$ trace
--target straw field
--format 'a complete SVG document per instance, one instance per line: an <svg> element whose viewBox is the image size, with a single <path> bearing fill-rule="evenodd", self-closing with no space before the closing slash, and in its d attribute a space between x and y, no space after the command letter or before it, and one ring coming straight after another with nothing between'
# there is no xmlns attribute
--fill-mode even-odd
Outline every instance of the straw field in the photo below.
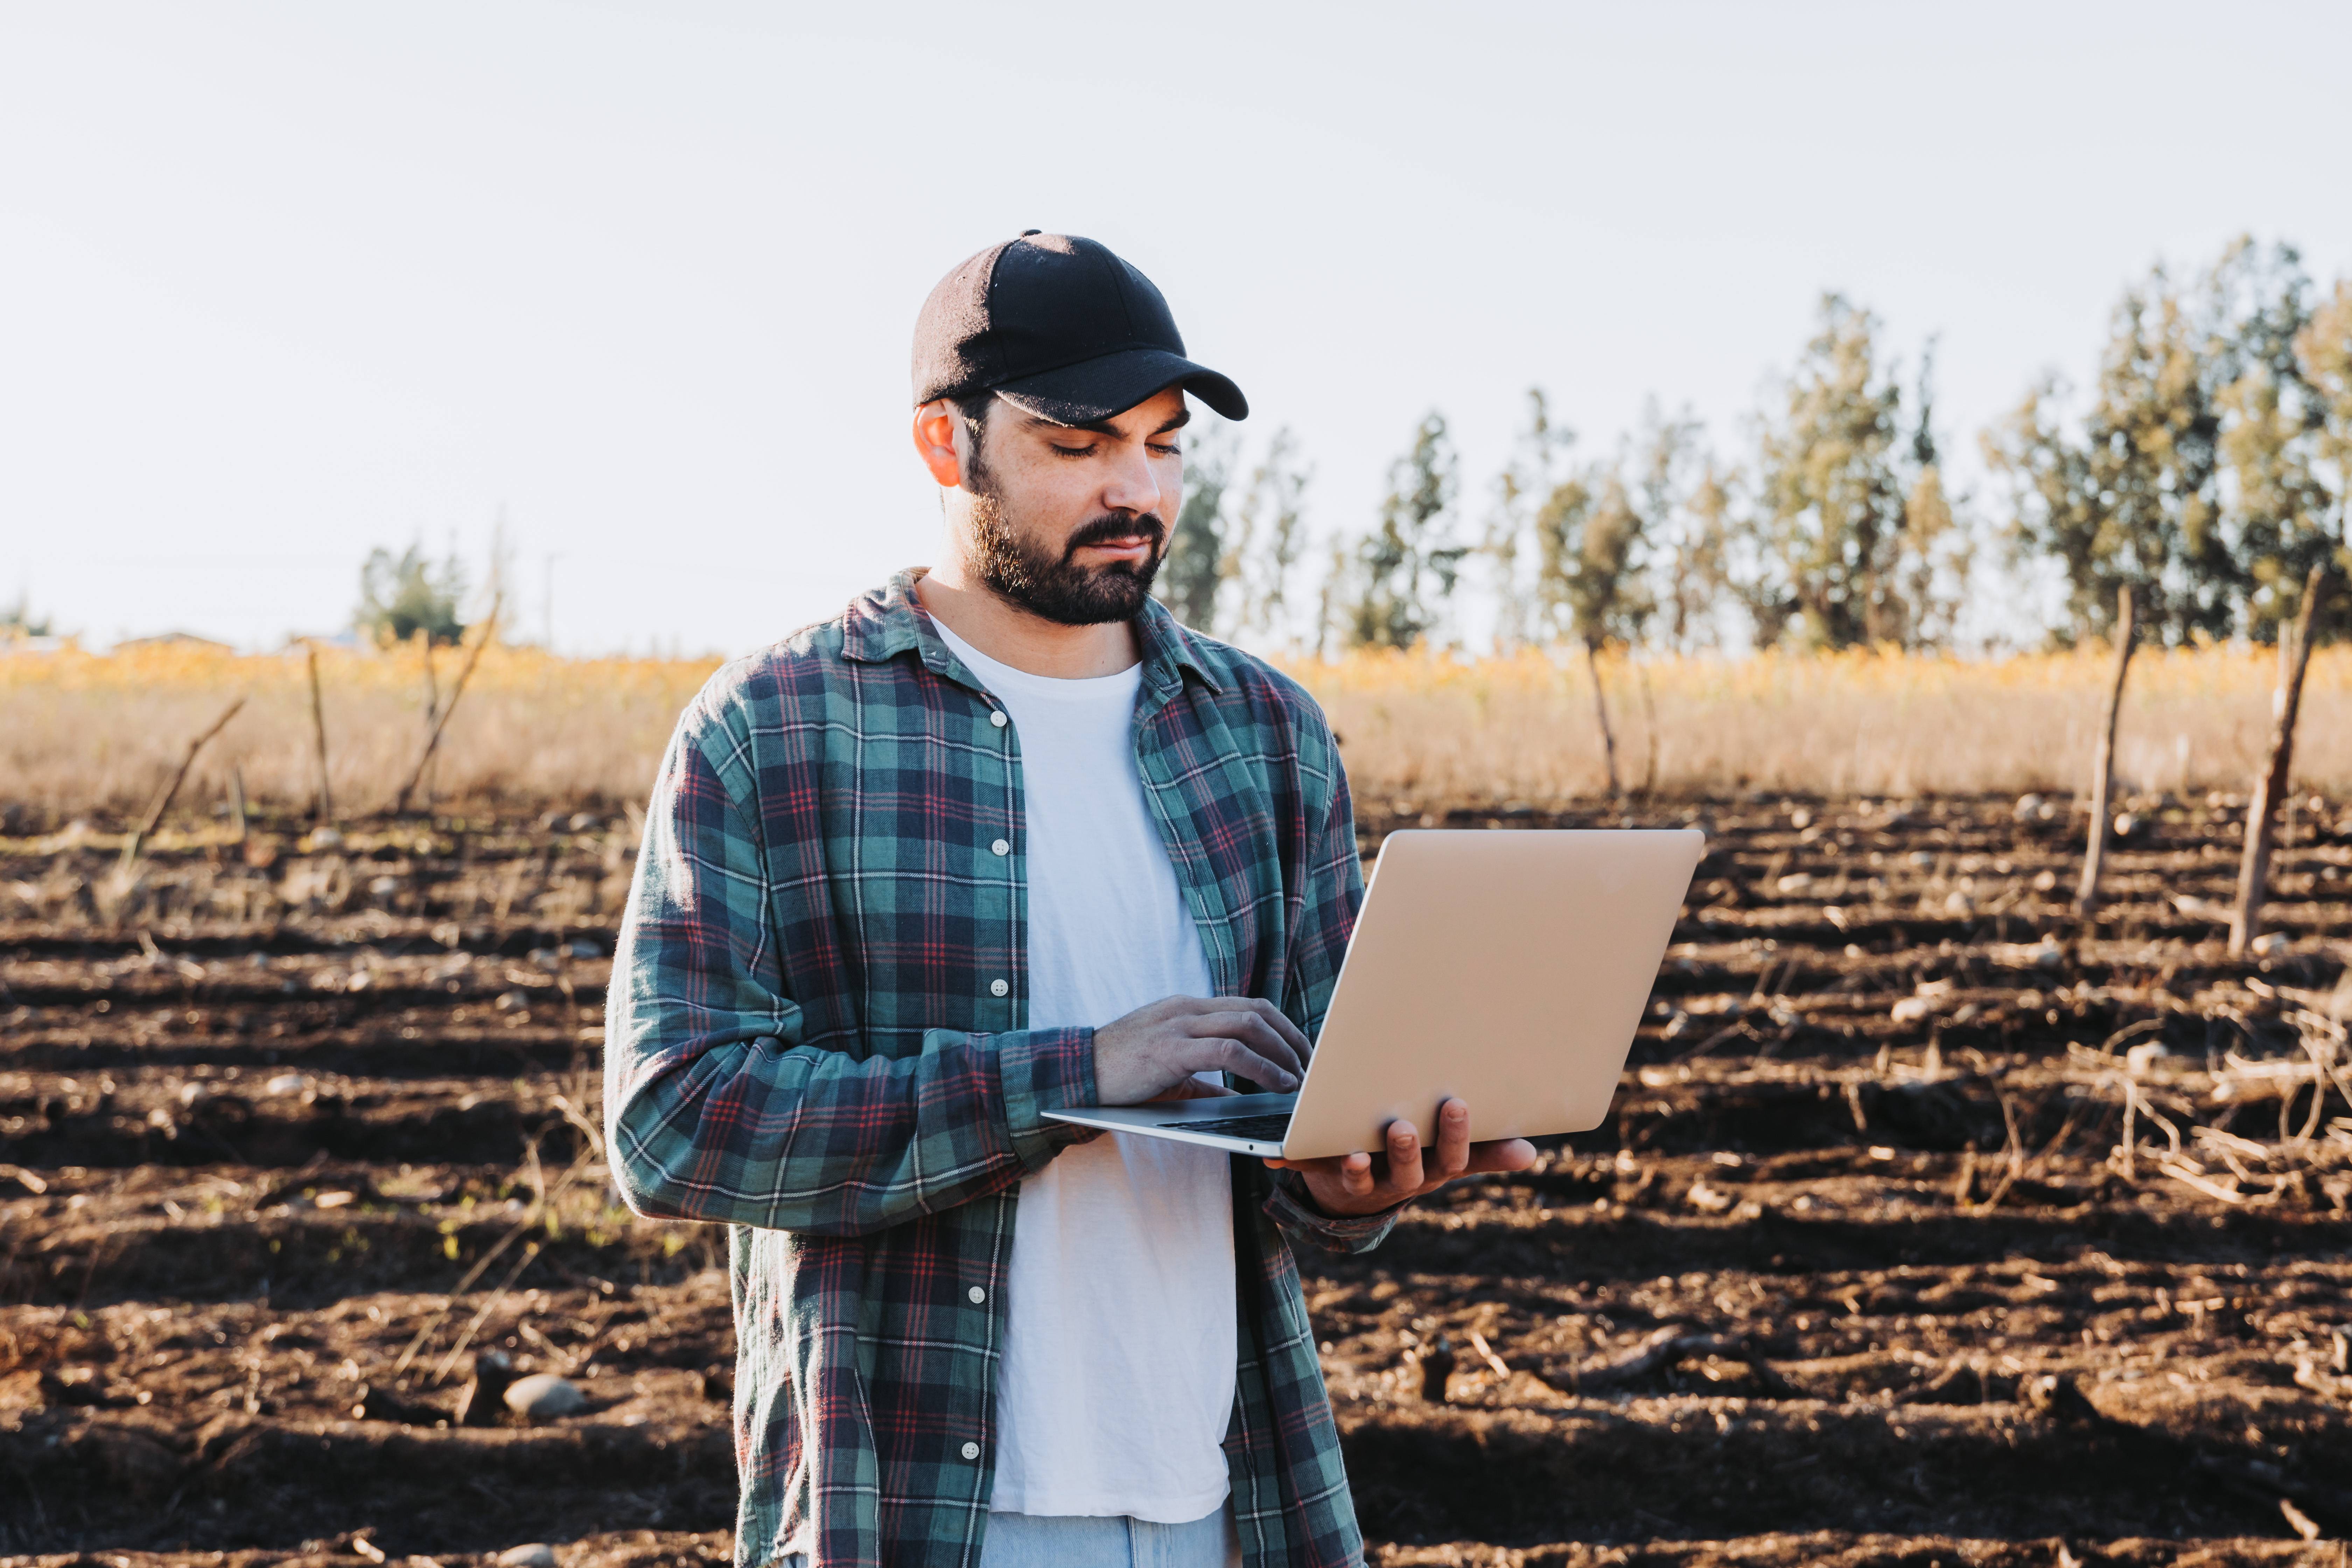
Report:
<svg viewBox="0 0 2352 1568"><path fill-rule="evenodd" d="M1764 790L1826 796L2071 789L2084 778L2109 674L2109 656L2099 650L1982 661L1895 655L1608 659L1602 668L1625 784L1678 796ZM233 771L256 805L306 806L318 781L305 661L299 655L243 657L210 650L150 649L104 657L74 651L0 658L0 798L25 831L136 813L198 734L240 695L247 705L200 759L182 797L184 809L210 810L225 798ZM1339 733L1360 799L1475 805L1563 802L1597 794L1606 782L1590 679L1581 663L1535 651L1498 659L1369 655L1290 666L1323 702ZM447 727L428 783L443 807L610 807L643 796L677 712L715 667L716 660L560 659L530 647L488 648ZM2267 649L2144 651L2135 664L2117 753L2127 790L2243 789L2265 742L2276 663ZM422 649L320 652L330 787L339 814L363 816L386 807L423 749L428 688ZM2352 649L2326 649L2313 659L2297 762L2301 780L2322 790L2352 785ZM433 687L446 700L464 656L446 648L436 655Z"/></svg>

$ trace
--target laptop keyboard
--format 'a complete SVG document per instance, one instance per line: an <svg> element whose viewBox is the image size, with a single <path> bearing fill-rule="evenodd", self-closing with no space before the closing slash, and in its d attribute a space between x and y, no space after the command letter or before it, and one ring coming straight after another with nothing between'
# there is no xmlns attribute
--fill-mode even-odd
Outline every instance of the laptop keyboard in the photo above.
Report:
<svg viewBox="0 0 2352 1568"><path fill-rule="evenodd" d="M1286 1134L1291 1117L1287 1112L1201 1121L1188 1120L1165 1121L1157 1124L1164 1128L1212 1133L1254 1140L1280 1141Z"/></svg>

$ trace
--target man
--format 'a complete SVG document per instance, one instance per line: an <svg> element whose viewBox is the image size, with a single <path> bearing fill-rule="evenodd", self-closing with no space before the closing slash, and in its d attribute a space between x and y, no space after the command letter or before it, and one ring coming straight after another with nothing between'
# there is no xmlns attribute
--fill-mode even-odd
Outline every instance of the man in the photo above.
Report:
<svg viewBox="0 0 2352 1568"><path fill-rule="evenodd" d="M1526 1142L1468 1146L1466 1107L1442 1108L1432 1149L1401 1121L1379 1157L1260 1163L1161 1140L1099 1135L1042 1117L1053 1108L1297 1086L1361 897L1349 800L1331 732L1301 689L1254 658L1181 629L1147 594L1180 500L1187 391L1234 419L1247 410L1233 383L1190 361L1159 290L1099 244L1033 231L969 259L933 290L916 331L914 442L944 497L946 549L935 570L902 574L835 619L719 671L682 718L656 784L609 1000L607 1117L616 1181L639 1213L730 1224L738 1354L739 1564L1351 1564L1362 1553L1288 1237L1339 1251L1374 1246L1404 1203L1466 1172L1523 1168Z"/></svg>

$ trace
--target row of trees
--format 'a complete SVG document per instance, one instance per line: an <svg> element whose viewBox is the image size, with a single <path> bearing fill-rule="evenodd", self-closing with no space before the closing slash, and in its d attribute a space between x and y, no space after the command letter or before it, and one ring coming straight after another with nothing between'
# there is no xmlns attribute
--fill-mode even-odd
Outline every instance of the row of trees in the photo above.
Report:
<svg viewBox="0 0 2352 1568"><path fill-rule="evenodd" d="M1303 502L1311 476L1285 430L1244 476L1223 432L1198 439L1160 592L1186 623L1225 636L1293 641L1320 653L1349 647L1406 647L1459 631L1457 595L1473 583L1491 595L1496 642L1692 648L1738 643L1813 648L1947 646L1969 586L1988 572L2055 576L2063 594L2051 637L2062 646L2112 634L2118 588L2135 590L2141 636L2167 644L2240 635L2271 642L2295 616L2314 565L2347 566L2347 496L2352 493L2352 278L2320 297L2292 247L2240 241L2186 280L2158 267L2118 300L2095 383L2083 396L2049 376L1979 439L1996 494L1981 503L1948 493L1935 416L1932 342L1907 377L1872 314L1837 294L1823 298L1814 335L1736 458L1718 454L1697 421L1651 406L1614 451L1581 460L1540 390L1529 393L1525 426L1479 516L1470 517L1447 423L1433 412L1416 429L1368 531L1335 542L1311 590ZM2340 599L2313 635L2342 637L2352 625Z"/></svg>

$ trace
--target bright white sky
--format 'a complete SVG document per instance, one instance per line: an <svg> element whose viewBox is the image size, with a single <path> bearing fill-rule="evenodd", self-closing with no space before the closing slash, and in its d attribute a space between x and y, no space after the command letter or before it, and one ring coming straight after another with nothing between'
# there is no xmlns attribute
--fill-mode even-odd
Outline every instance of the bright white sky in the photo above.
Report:
<svg viewBox="0 0 2352 1568"><path fill-rule="evenodd" d="M1434 405L1454 424L1476 509L1537 382L1595 452L1634 420L1645 393L1695 406L1721 445L1740 444L1763 377L1794 357L1824 286L1877 310L1906 357L1937 333L1944 434L1964 450L2045 365L2087 374L2115 295L2159 257L2194 267L2239 230L2296 241L2322 279L2352 268L2342 153L2352 7L2184 4L1188 5L609 4L75 4L0 11L0 586L96 641L178 626L251 646L346 624L367 550L421 539L480 564L501 507L520 559L523 630L539 632L551 554L555 641L570 651L751 648L933 552L938 508L907 439L909 329L923 294L959 258L1025 226L1087 234L1119 249L1168 293L1193 354L1234 375L1252 398L1254 443L1287 423L1313 462L1312 526L1360 529L1417 417Z"/></svg>

